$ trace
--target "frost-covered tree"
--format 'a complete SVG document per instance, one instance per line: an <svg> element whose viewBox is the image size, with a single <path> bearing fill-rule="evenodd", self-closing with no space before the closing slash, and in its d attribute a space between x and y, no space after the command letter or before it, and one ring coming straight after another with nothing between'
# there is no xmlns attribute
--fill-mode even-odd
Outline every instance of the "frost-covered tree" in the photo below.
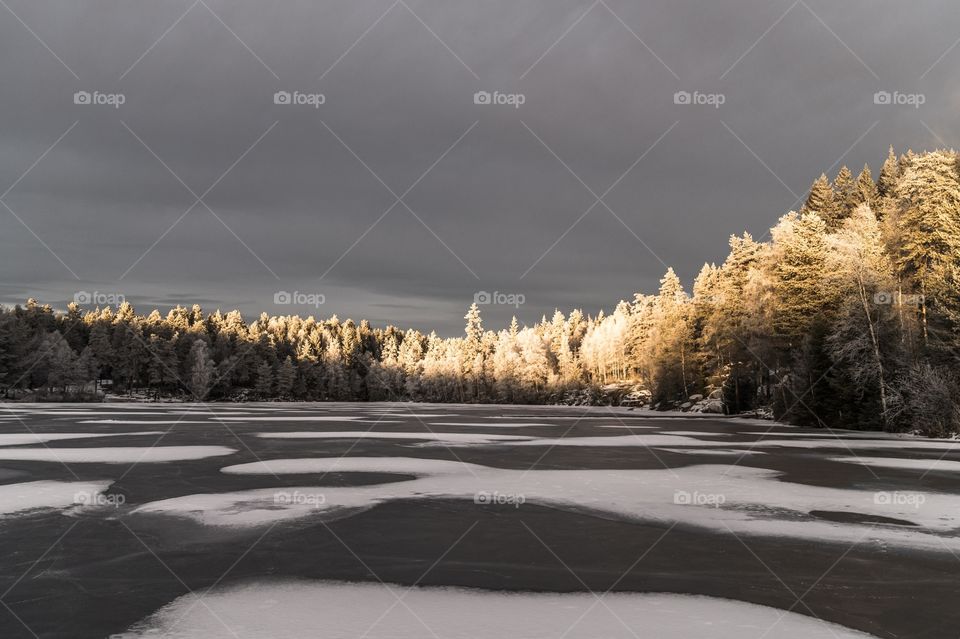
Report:
<svg viewBox="0 0 960 639"><path fill-rule="evenodd" d="M839 171L834 181L833 188L835 196L833 210L830 215L821 216L831 230L839 228L843 221L851 215L855 207L861 202L857 185L849 168L844 165Z"/></svg>
<svg viewBox="0 0 960 639"><path fill-rule="evenodd" d="M888 155L883 164L877 180L878 195L883 198L895 197L895 193L900 174L900 170L897 157L892 146L889 149Z"/></svg>
<svg viewBox="0 0 960 639"><path fill-rule="evenodd" d="M877 205L879 198L878 188L872 177L872 173L869 166L865 164L857 179L856 186L856 204L866 204L872 209Z"/></svg>
<svg viewBox="0 0 960 639"><path fill-rule="evenodd" d="M940 311L950 303L943 304L938 300L951 298L958 293L949 284L953 270L960 261L960 179L957 156L954 152L938 151L913 157L906 166L897 185L896 194L899 206L897 219L901 240L897 248L896 263L903 280L912 285L920 317L924 345L931 346L930 330L952 333L954 327L942 325L949 314Z"/></svg>
<svg viewBox="0 0 960 639"><path fill-rule="evenodd" d="M833 187L825 174L821 174L812 185L802 212L809 212L816 213L823 217L831 217L835 209L835 200L836 198Z"/></svg>
<svg viewBox="0 0 960 639"><path fill-rule="evenodd" d="M849 387L856 402L850 405L850 410L859 413L857 421L861 423L871 419L871 414L879 414L882 425L886 427L890 416L889 391L892 380L890 374L898 354L899 341L896 337L896 318L889 302L894 281L892 264L885 249L881 227L871 209L865 204L858 207L837 233L831 236L828 263L829 283L837 288L841 300L837 319L828 341L833 359L850 383ZM874 411L874 403L879 404Z"/></svg>

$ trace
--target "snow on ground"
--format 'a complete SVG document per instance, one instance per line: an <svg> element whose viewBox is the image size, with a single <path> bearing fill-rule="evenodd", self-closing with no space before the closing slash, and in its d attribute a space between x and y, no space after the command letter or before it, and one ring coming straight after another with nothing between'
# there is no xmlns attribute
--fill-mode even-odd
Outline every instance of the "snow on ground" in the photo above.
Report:
<svg viewBox="0 0 960 639"><path fill-rule="evenodd" d="M635 639L639 636L666 639L709 637L713 639L760 639L767 636L788 639L853 639L871 636L800 614L749 603L712 597L654 593L612 593L603 595L601 604L593 593L510 593L450 588L298 581L280 581L248 584L180 597L117 639L203 637L207 639L299 639L306 636L331 638L408 639L427 637L486 639L521 637L528 639L582 638Z"/></svg>
<svg viewBox="0 0 960 639"><path fill-rule="evenodd" d="M39 444L59 440L68 440L120 436L141 436L160 435L163 431L141 431L137 432L97 433L47 433L47 432L0 434L0 447L5 446L14 446L30 444Z"/></svg>
<svg viewBox="0 0 960 639"><path fill-rule="evenodd" d="M928 459L885 458L881 457L833 457L828 459L832 461L848 463L874 467L926 471L956 472L960 471L960 461Z"/></svg>
<svg viewBox="0 0 960 639"><path fill-rule="evenodd" d="M89 501L91 497L101 493L109 487L112 482L108 481L84 482L35 481L31 482L0 485L0 515L4 515L42 508L61 508L75 505L78 501L76 496L81 495Z"/></svg>
<svg viewBox="0 0 960 639"><path fill-rule="evenodd" d="M704 464L678 468L631 470L507 470L472 464L453 464L431 460L400 461L386 458L346 458L343 464L355 464L365 472L399 472L423 475L413 480L367 486L303 486L190 495L148 503L134 511L186 517L211 526L256 528L277 522L315 516L340 517L395 500L452 499L472 500L478 508L519 507L521 503L666 525L674 522L717 532L744 535L780 536L851 544L876 540L890 544L939 550L960 548L960 538L945 536L960 527L960 495L937 493L886 493L848 488L833 488L782 481L779 471L722 464ZM809 514L814 510L899 520L909 525L880 525L829 521ZM301 468L309 462L298 460L271 460L270 468ZM442 468L443 472L434 474L432 467Z"/></svg>
<svg viewBox="0 0 960 639"><path fill-rule="evenodd" d="M184 461L234 454L237 450L221 446L155 446L153 447L113 447L91 448L0 448L0 460L75 463L142 463Z"/></svg>
<svg viewBox="0 0 960 639"><path fill-rule="evenodd" d="M378 439L419 440L432 442L441 445L467 445L486 444L507 441L521 442L529 440L529 437L514 435L472 433L397 432L345 431L316 432L312 431L291 431L293 432L257 433L257 437L266 438L293 439Z"/></svg>

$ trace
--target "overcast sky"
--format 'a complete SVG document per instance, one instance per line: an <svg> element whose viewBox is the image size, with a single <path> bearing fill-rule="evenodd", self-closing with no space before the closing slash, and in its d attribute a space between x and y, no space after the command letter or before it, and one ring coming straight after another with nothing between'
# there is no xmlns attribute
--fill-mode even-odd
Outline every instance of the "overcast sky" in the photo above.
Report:
<svg viewBox="0 0 960 639"><path fill-rule="evenodd" d="M728 236L746 230L761 238L821 172L847 163L857 173L866 161L877 171L891 143L899 150L958 146L960 4L952 2L785 0L507 0L163 1L123 3L94 0L4 0L0 8L0 203L0 302L12 304L32 296L62 309L78 292L123 295L141 311L199 302L206 310L239 308L250 321L261 311L361 318L455 335L475 294L500 292L502 303L483 306L487 327L499 327L514 313L528 324L557 307L594 313L640 291L653 292L667 265L674 266L688 288L703 262L723 260ZM499 92L506 104L475 104L478 91ZM304 104L275 104L277 91L298 92ZM288 305L274 303L279 291L304 294ZM896 104L875 104L877 91L888 91Z"/></svg>

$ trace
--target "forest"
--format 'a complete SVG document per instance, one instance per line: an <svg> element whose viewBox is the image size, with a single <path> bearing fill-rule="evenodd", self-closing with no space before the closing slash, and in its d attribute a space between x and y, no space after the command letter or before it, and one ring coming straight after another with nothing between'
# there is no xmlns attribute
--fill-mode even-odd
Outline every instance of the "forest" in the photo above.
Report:
<svg viewBox="0 0 960 639"><path fill-rule="evenodd" d="M784 215L761 241L746 233L729 238L729 253L722 264L705 264L688 292L671 268L664 274L659 290L621 301L611 313L557 312L529 327L512 324L500 330L486 330L476 304L467 310L464 335L454 338L336 318L263 315L248 324L238 311L205 313L198 305L139 316L129 303L84 311L73 303L63 313L31 299L25 305L0 309L0 391L6 399L49 400L98 399L104 391L200 401L289 400L404 400L438 402L565 403L575 396L603 402L605 386L628 384L657 410L688 406L691 398L710 397L727 414L754 412L804 426L912 431L935 437L960 432L960 157L952 150L896 155L892 147L875 180L868 165L856 176L843 166L832 181L824 174L815 181L801 210Z"/></svg>

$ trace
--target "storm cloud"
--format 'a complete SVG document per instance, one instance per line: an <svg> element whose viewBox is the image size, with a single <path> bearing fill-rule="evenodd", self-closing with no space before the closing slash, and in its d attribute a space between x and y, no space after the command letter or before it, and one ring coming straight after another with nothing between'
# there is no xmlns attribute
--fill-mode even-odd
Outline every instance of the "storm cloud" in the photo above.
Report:
<svg viewBox="0 0 960 639"><path fill-rule="evenodd" d="M866 161L877 171L891 143L899 152L956 146L960 7L940 2L787 0L655 1L589 0L376 0L273 3L215 0L120 3L95 0L3 0L0 17L0 302L12 304L32 296L62 309L79 291L123 294L141 311L197 302L209 310L239 308L250 319L260 312L350 316L456 335L475 294L500 292L515 303L483 307L488 327L578 307L591 314L639 291L654 291L667 265L674 267L688 286L704 261L722 261L729 235L749 231L761 238L780 215L797 206L813 179L846 163L856 174ZM280 291L322 295L323 304L277 304Z"/></svg>

